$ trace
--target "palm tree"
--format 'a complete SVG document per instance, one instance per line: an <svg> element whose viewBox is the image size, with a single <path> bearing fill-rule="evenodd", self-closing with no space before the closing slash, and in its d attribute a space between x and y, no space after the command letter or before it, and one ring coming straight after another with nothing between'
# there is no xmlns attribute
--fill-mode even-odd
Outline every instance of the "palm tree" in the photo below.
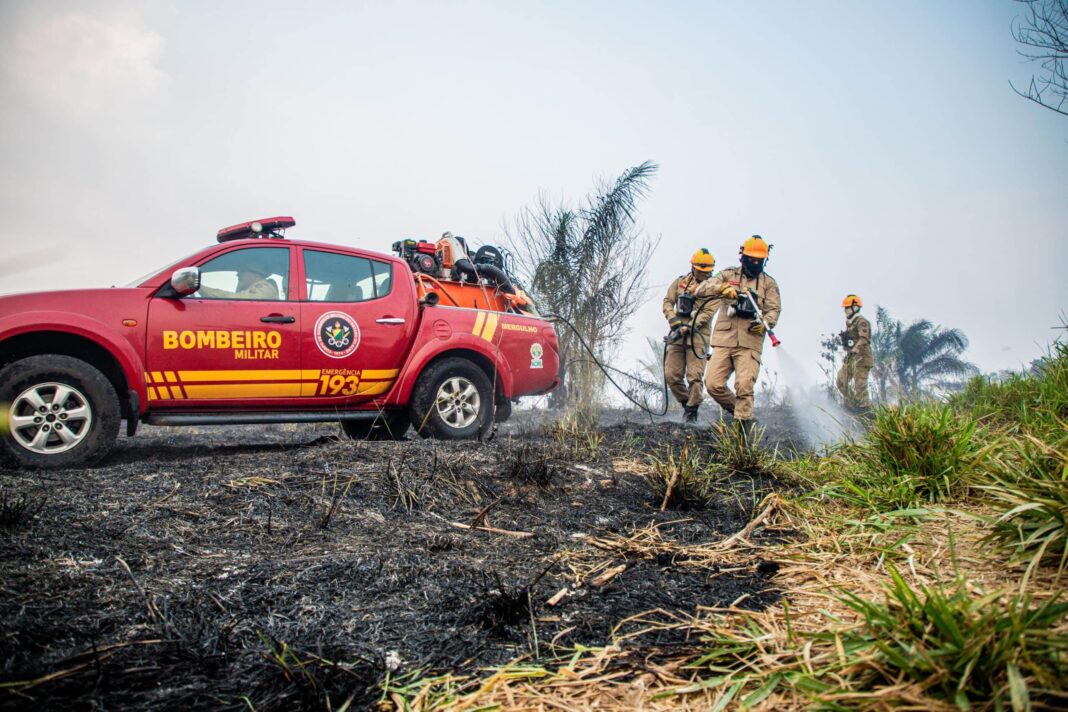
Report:
<svg viewBox="0 0 1068 712"><path fill-rule="evenodd" d="M876 315L876 323L872 337L873 366L871 375L876 387L876 395L878 403L887 403L891 396L891 389L897 385L896 367L903 328L901 321L892 318L885 307L877 306Z"/></svg>
<svg viewBox="0 0 1068 712"><path fill-rule="evenodd" d="M933 390L957 389L966 378L978 373L977 367L961 357L968 344L966 336L958 329L945 329L937 327L927 320L919 320L904 328L897 339L895 373L902 396L906 398L914 398L930 394Z"/></svg>
<svg viewBox="0 0 1068 712"><path fill-rule="evenodd" d="M934 325L928 320L919 320L907 326L892 317L886 308L879 306L876 312L876 322L872 337L873 366L871 374L878 402L887 403L898 398L917 398L941 390L952 390L960 387L965 379L979 372L975 366L961 357L969 342L960 329L945 329Z"/></svg>
<svg viewBox="0 0 1068 712"><path fill-rule="evenodd" d="M650 180L659 167L648 160L623 172L613 183L600 183L582 206L551 205L543 195L536 204L523 210L508 233L521 271L541 312L561 317L574 326L575 332L565 325L558 329L561 360L561 387L550 397L550 405L593 405L600 393L604 378L579 341L576 331L599 361L604 361L628 330L627 315L632 314L643 301L647 291L645 276L648 260L658 241L649 237L637 225L637 203L648 193Z"/></svg>

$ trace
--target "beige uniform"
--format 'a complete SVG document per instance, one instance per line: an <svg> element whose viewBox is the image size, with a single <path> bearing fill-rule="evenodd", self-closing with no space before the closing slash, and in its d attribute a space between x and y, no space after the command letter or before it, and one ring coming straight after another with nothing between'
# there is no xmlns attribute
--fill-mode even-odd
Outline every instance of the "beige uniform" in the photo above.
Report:
<svg viewBox="0 0 1068 712"><path fill-rule="evenodd" d="M837 387L847 407L859 409L866 409L871 407L868 383L869 374L873 366L873 356L871 348L871 324L866 318L857 313L846 320L846 338L853 346L847 346L848 351L843 364L837 375Z"/></svg>
<svg viewBox="0 0 1068 712"><path fill-rule="evenodd" d="M714 315L718 296L704 297L696 299L694 307L697 311L696 319L691 322L692 317L684 320L677 315L675 309L678 295L684 291L695 292L700 285L691 273L679 277L670 284L663 302L663 312L672 330L680 326L690 326L694 330L682 339L668 344L664 367L666 380L673 395L678 402L688 407L698 407L703 400L703 378L706 360L696 355L706 353L709 345L711 321ZM710 281L711 276L702 283Z"/></svg>
<svg viewBox="0 0 1068 712"><path fill-rule="evenodd" d="M752 419L754 388L759 372L765 335L751 332L753 318L731 314L731 308L737 301L724 298L719 301L718 315L711 339L713 350L705 375L705 384L709 393L718 404L740 420ZM757 304L770 328L774 328L780 316L781 302L778 284L770 275L763 273L755 278L744 277L740 268L727 268L697 289L698 297L717 294L722 286L728 282L737 288L739 295L750 289L755 290ZM735 393L726 386L732 372L735 377Z"/></svg>
<svg viewBox="0 0 1068 712"><path fill-rule="evenodd" d="M197 292L207 298L273 301L279 299L278 289L273 281L266 279L260 279L255 282L245 289L232 293L225 290L202 286Z"/></svg>

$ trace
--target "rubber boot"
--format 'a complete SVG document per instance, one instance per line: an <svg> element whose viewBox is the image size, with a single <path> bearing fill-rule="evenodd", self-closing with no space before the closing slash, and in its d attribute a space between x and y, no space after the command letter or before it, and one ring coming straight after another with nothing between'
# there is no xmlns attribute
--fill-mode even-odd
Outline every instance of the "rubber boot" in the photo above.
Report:
<svg viewBox="0 0 1068 712"><path fill-rule="evenodd" d="M725 425L730 426L734 424L735 420L733 412L726 409L722 409L722 421Z"/></svg>
<svg viewBox="0 0 1068 712"><path fill-rule="evenodd" d="M683 419L685 424L696 424L698 420L698 414L699 406L685 406Z"/></svg>

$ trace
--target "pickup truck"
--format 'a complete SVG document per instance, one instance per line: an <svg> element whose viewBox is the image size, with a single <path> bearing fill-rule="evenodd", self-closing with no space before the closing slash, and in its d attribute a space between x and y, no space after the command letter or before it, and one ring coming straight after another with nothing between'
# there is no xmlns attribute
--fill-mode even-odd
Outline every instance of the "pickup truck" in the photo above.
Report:
<svg viewBox="0 0 1068 712"><path fill-rule="evenodd" d="M123 420L128 437L141 425L195 425L338 421L349 438L400 439L411 426L423 437L478 438L510 413L511 403L524 396L546 393L559 383L558 340L553 324L540 317L509 271L500 250L487 245L470 258L464 240L447 234L437 243L409 240L394 244L398 256L338 245L285 239L283 232L295 222L279 216L220 229L216 243L122 288L38 292L0 297L0 408L8 423L0 432L0 458L22 467L57 468L97 463L113 448Z"/></svg>

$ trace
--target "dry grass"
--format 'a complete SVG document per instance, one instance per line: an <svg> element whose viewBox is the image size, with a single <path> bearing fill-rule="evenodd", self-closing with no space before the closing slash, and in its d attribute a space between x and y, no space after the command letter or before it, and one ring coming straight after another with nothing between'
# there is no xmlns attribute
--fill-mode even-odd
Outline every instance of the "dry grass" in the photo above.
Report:
<svg viewBox="0 0 1068 712"><path fill-rule="evenodd" d="M665 539L664 524L623 537L589 538L563 561L576 585L584 585L629 560L669 558L678 564L746 568L759 559L773 559L779 567L775 580L784 592L784 601L761 612L736 607L696 609L691 616L655 610L621 622L611 647L578 650L554 664L530 665L520 661L480 679L434 678L389 687L381 703L384 709L421 710L672 710L745 708L759 710L807 709L813 707L958 709L930 692L929 686L909 680L858 687L880 664L871 651L857 646L866 623L848 597L883 604L895 569L912 590L939 590L963 579L966 593L1007 600L1021 581L1022 566L1008 566L985 545L987 510L938 509L921 520L880 516L852 520L855 510L840 503L809 504L785 501L774 495L764 500L750 528L720 542L689 546ZM641 658L641 650L628 643L652 629L683 631L706 647L707 655L654 661ZM804 533L796 543L759 544L749 537L760 526ZM1044 578L1031 580L1037 603L1053 599L1060 587L1048 571ZM1053 633L1068 641L1068 624L1062 619ZM1066 698L1053 696L1044 699L1063 702Z"/></svg>

